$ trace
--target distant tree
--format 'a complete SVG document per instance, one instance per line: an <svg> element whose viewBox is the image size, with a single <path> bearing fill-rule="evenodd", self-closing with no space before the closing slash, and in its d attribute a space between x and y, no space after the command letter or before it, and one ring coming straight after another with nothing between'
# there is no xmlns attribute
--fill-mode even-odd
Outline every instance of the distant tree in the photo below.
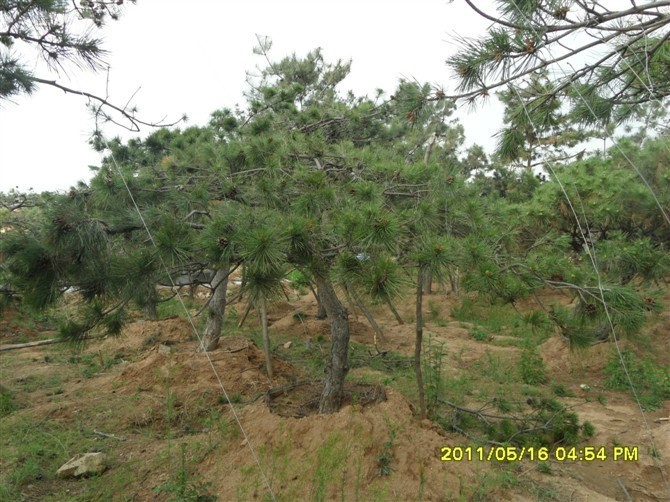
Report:
<svg viewBox="0 0 670 502"><path fill-rule="evenodd" d="M612 334L635 334L640 331L650 311L658 311L660 304L652 286L670 273L670 261L667 246L669 232L652 194L629 168L627 158L637 161L653 188L660 189L664 175L658 166L668 154L659 139L642 147L625 141L620 146L622 153L613 153L606 159L595 157L573 162L555 171L557 175L538 185L525 198L483 196L475 211L486 216L486 224L480 224L462 241L459 261L464 272L463 285L466 290L475 291L494 302L501 301L515 307L521 299L533 297L571 346L586 346L611 340ZM545 287L570 294L574 301L569 307L544 305L536 293ZM661 205L668 205L667 191L659 190ZM508 194L517 185L510 182Z"/></svg>

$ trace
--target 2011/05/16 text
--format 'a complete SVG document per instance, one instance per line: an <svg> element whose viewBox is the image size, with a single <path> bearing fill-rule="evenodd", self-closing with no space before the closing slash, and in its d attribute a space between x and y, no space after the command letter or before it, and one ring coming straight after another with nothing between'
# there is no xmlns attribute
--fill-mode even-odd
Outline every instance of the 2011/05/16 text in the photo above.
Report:
<svg viewBox="0 0 670 502"><path fill-rule="evenodd" d="M442 461L447 462L473 461L500 462L512 462L525 460L538 461L552 460L561 462L566 461L586 462L611 460L616 461L638 461L638 446L614 446L610 448L602 446L575 446L550 448L546 447L487 446L443 446L440 451Z"/></svg>

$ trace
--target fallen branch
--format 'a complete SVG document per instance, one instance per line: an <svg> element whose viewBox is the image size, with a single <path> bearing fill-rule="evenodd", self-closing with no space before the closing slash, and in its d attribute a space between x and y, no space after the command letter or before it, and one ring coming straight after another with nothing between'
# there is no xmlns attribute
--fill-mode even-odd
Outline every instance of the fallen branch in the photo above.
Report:
<svg viewBox="0 0 670 502"><path fill-rule="evenodd" d="M0 351L6 351L26 348L38 346L47 345L64 342L66 341L65 339L57 338L50 339L37 341L19 344L15 344L5 345L0 346Z"/></svg>
<svg viewBox="0 0 670 502"><path fill-rule="evenodd" d="M5 351L34 347L66 342L71 341L65 338L53 338L51 339L41 340L37 341L24 343L20 344L16 344L4 345L0 346L0 352ZM96 337L86 336L79 339L81 340L85 340L97 338L101 337Z"/></svg>

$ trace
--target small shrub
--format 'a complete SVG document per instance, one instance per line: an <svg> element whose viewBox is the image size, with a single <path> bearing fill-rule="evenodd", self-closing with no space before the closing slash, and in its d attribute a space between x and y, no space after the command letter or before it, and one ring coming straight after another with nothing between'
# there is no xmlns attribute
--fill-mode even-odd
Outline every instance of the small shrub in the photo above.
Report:
<svg viewBox="0 0 670 502"><path fill-rule="evenodd" d="M472 328L471 333L474 339L481 342L485 342L489 340L490 336L488 332L484 329L481 327L477 326L477 327Z"/></svg>
<svg viewBox="0 0 670 502"><path fill-rule="evenodd" d="M546 383L547 379L546 369L543 360L535 347L527 347L522 351L519 363L519 367L522 381L529 385L540 385Z"/></svg>
<svg viewBox="0 0 670 502"><path fill-rule="evenodd" d="M575 397L575 394L564 386L565 385L559 384L556 384L552 385L552 390L554 394L558 397Z"/></svg>
<svg viewBox="0 0 670 502"><path fill-rule="evenodd" d="M596 431L595 426L590 422L587 421L582 424L582 432L584 436L584 437L589 438L594 436Z"/></svg>
<svg viewBox="0 0 670 502"><path fill-rule="evenodd" d="M213 502L217 500L217 497L209 493L210 484L200 481L198 477L194 477L190 474L186 464L186 444L181 444L181 464L174 478L160 485L153 490L157 494L164 493L168 494L169 500L183 502L189 501L198 502Z"/></svg>
<svg viewBox="0 0 670 502"><path fill-rule="evenodd" d="M382 450L379 455L377 463L379 476L389 476L394 469L391 464L395 457L393 450L395 438L397 434L397 429L387 419L387 425L389 429L388 434L388 439L384 444Z"/></svg>

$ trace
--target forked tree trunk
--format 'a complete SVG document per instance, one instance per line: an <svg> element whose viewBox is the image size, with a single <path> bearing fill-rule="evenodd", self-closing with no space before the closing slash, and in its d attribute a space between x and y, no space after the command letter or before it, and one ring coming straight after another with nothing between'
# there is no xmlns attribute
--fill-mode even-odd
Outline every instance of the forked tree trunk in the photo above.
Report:
<svg viewBox="0 0 670 502"><path fill-rule="evenodd" d="M422 301L423 291L424 270L420 268L418 274L416 296L416 335L414 361L414 369L416 377L418 389L420 414L421 418L426 418L425 394L421 368L421 356L423 329Z"/></svg>
<svg viewBox="0 0 670 502"><path fill-rule="evenodd" d="M317 302L318 309L316 317L317 319L322 320L327 317L327 313L324 305L320 297L319 292L317 292L318 286L314 286L309 280L308 285L314 297Z"/></svg>
<svg viewBox="0 0 670 502"><path fill-rule="evenodd" d="M271 380L273 377L273 370L270 347L270 342L268 330L268 323L266 299L262 294L259 300L259 310L262 329L263 343L266 362L266 367L268 376Z"/></svg>
<svg viewBox="0 0 670 502"><path fill-rule="evenodd" d="M208 351L216 349L218 346L222 328L225 317L226 297L227 292L228 278L230 271L230 263L225 263L221 268L217 270L212 282L213 292L209 304L209 310L201 345L199 346L198 351Z"/></svg>
<svg viewBox="0 0 670 502"><path fill-rule="evenodd" d="M337 412L340 408L344 391L344 381L349 369L348 362L349 336L348 313L338 298L331 282L327 279L316 276L315 278L320 298L325 309L331 326L331 347L328 361L326 367L326 374L324 386L319 406L319 413L325 414Z"/></svg>

